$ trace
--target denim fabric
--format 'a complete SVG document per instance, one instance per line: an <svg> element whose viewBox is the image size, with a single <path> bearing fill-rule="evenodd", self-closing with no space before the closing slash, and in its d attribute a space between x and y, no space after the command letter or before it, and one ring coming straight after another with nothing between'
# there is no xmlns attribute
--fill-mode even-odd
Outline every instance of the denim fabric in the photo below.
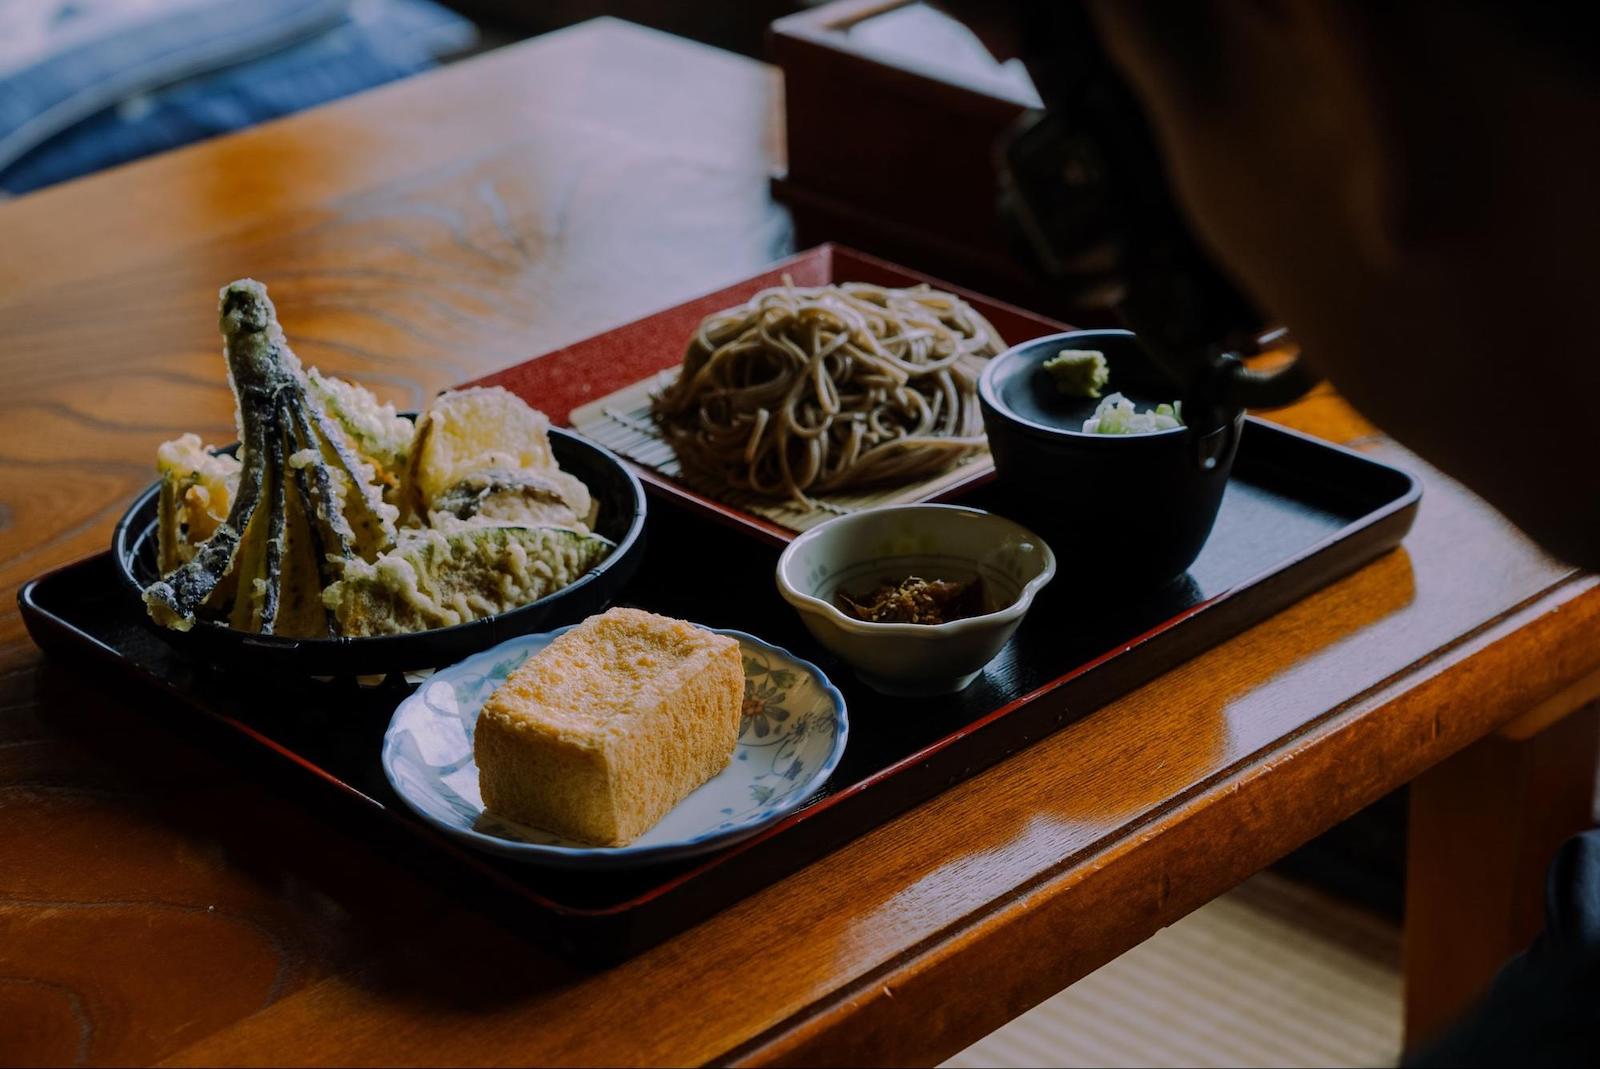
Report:
<svg viewBox="0 0 1600 1069"><path fill-rule="evenodd" d="M319 104L424 70L434 65L436 55L470 45L475 32L469 22L427 0L385 0L358 3L347 9L341 0L335 21L313 36L236 64L150 91L127 96L41 142L0 171L0 190L18 194Z"/></svg>
<svg viewBox="0 0 1600 1069"><path fill-rule="evenodd" d="M273 51L327 30L347 17L348 0L185 0L158 5L130 0L90 0L84 3L52 2L10 6L0 32L9 37L0 58L0 167L4 167L51 136L129 96ZM22 23L23 13L34 13L37 21Z"/></svg>

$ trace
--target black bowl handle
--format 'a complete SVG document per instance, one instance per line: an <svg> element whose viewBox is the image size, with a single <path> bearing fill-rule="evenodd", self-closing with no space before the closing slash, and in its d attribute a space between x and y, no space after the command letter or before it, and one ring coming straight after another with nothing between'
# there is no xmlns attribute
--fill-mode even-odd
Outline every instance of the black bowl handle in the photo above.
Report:
<svg viewBox="0 0 1600 1069"><path fill-rule="evenodd" d="M1236 409L1283 407L1300 399L1320 382L1320 378L1301 356L1297 355L1287 364L1267 372L1253 370L1235 358L1226 358L1226 369L1221 391L1223 404Z"/></svg>
<svg viewBox="0 0 1600 1069"><path fill-rule="evenodd" d="M1297 355L1287 364L1266 372L1251 369L1231 352L1215 358L1200 390L1191 392L1184 405L1184 421L1194 433L1196 466L1209 471L1232 452L1239 426L1237 415L1245 409L1283 407L1300 399L1320 382L1320 377L1302 357Z"/></svg>

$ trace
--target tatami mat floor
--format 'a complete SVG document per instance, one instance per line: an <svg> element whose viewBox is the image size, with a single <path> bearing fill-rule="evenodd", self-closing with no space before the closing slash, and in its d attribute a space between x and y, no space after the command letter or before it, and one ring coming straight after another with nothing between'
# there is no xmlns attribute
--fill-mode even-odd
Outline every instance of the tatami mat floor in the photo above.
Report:
<svg viewBox="0 0 1600 1069"><path fill-rule="evenodd" d="M949 1067L1071 1066L1375 1066L1395 1063L1401 1044L1400 932L1397 926L1278 876L1264 873L1199 910L947 1061Z"/></svg>

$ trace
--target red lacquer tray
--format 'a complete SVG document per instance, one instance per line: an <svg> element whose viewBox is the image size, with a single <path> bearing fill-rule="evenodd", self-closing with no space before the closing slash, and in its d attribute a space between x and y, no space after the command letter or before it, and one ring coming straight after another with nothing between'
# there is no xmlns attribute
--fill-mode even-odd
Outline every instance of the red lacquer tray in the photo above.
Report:
<svg viewBox="0 0 1600 1069"><path fill-rule="evenodd" d="M1068 329L1065 325L839 245L825 244L796 255L746 280L664 310L531 361L480 378L469 385L503 385L546 412L557 425L573 425L573 415L612 394L680 365L689 339L705 316L741 304L761 290L790 281L800 287L852 281L895 287L926 283L961 296L986 316L1008 345ZM632 468L657 496L717 522L733 525L771 544L781 545L794 538L796 531L696 491L650 466L629 461ZM949 500L991 479L992 471L986 457L956 469L926 493L910 495L903 500ZM627 455L615 440L591 435L599 442ZM587 434L584 424L574 428Z"/></svg>
<svg viewBox="0 0 1600 1069"><path fill-rule="evenodd" d="M382 734L404 684L376 688L284 678L249 680L181 659L144 621L139 607L116 582L108 553L31 581L19 594L25 619L36 640L54 655L91 659L161 698L150 707L163 718L191 717L267 756L271 767L297 770L311 803L448 882L454 890L582 960L613 960L660 941L1138 686L1395 546L1409 528L1421 495L1417 481L1402 471L1293 432L1250 420L1212 538L1188 574L1163 590L1086 611L1069 568L1043 593L1007 648L978 681L958 695L898 700L875 694L813 642L774 588L772 574L783 532L764 529L665 480L656 480L644 561L622 600L648 609L757 634L821 665L846 695L852 720L849 748L830 782L813 803L752 839L700 858L626 872L589 873L531 868L461 849L424 826L393 795L378 764ZM903 285L918 275L840 248L823 247L747 281L490 377L522 393L561 422L572 407L674 362L698 319L790 274L800 283L852 278ZM1058 328L1024 312L977 300L1010 341ZM960 500L1004 513L1004 496L991 484L962 489Z"/></svg>

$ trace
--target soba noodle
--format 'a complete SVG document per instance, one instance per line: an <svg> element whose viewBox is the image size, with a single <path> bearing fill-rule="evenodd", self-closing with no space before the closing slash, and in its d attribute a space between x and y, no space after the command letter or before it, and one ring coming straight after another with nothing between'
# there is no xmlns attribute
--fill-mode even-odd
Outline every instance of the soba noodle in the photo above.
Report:
<svg viewBox="0 0 1600 1069"><path fill-rule="evenodd" d="M985 446L975 386L984 361L1005 345L988 322L961 298L923 286L892 290L859 282L808 288L785 285L760 292L743 306L706 317L691 343L678 378L652 402L656 422L686 468L713 477L727 486L810 505L809 495L876 484L908 482L941 471Z"/></svg>

